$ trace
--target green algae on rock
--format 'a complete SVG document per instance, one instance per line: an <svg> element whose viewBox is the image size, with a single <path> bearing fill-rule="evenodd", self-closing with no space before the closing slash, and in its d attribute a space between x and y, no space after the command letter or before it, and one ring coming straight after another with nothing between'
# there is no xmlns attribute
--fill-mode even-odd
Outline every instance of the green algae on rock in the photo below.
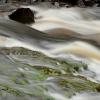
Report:
<svg viewBox="0 0 100 100"><path fill-rule="evenodd" d="M4 93L9 94L9 95L6 95L7 98L12 96L19 99L20 100L36 99L41 100L56 100L51 96L49 94L50 92L55 93L60 93L66 97L67 98L68 98L76 94L76 93L85 92L95 92L95 93L99 92L100 88L100 84L98 83L92 82L92 81L87 79L86 77L75 75L73 73L81 71L81 69L87 70L88 68L89 67L85 64L80 62L66 61L68 60L64 61L54 58L49 57L39 52L29 50L24 48L18 47L15 47L11 48L1 48L0 51L3 54L0 54L0 97L2 100ZM6 100L10 100L12 99L4 99Z"/></svg>
<svg viewBox="0 0 100 100"><path fill-rule="evenodd" d="M52 58L49 57L41 53L36 51L32 51L21 47L15 47L11 48L2 48L0 49L1 51L2 52L7 55L13 59L22 63L27 64L34 67L34 68L39 69L56 70L55 72L61 73L64 74L68 73L72 73L82 70L80 69L85 69L83 70L87 69L87 65L81 62L69 61L63 61L58 59Z"/></svg>

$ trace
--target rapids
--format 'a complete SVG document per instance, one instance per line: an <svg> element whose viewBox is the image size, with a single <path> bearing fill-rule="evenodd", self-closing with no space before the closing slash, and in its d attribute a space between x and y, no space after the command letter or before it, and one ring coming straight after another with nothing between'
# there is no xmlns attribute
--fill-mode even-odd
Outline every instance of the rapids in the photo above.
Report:
<svg viewBox="0 0 100 100"><path fill-rule="evenodd" d="M36 11L35 18L36 24L25 25L8 19L7 16L1 17L0 22L0 36L1 34L0 41L0 85L1 95L0 99L3 100L47 100L86 100L90 99L95 100L100 100L100 9L98 8L62 8L56 9L49 8L45 9L40 7L26 6L32 9L31 10ZM26 7L25 5L21 7Z"/></svg>

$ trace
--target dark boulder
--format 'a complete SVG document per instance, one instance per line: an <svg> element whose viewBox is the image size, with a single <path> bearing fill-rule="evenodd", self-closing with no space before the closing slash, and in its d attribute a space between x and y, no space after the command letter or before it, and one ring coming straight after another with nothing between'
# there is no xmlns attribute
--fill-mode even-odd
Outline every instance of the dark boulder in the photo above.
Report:
<svg viewBox="0 0 100 100"><path fill-rule="evenodd" d="M34 12L31 11L30 8L19 8L11 14L9 16L10 19L13 20L17 21L24 24L30 24L34 22L35 22L34 17Z"/></svg>

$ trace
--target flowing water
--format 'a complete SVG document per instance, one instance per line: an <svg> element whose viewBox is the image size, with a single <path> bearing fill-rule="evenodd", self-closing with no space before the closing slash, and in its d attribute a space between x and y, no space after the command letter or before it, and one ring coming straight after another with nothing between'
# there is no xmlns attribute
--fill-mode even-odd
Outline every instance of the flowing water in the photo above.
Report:
<svg viewBox="0 0 100 100"><path fill-rule="evenodd" d="M0 36L1 34L0 41L0 100L56 100L89 100L87 99L96 100L100 100L100 43L100 12L99 8L58 8L60 9L53 8L49 8L45 9L40 7L36 7L28 6L30 8L36 11L35 19L36 23L29 25L24 25L10 20L5 16L0 19Z"/></svg>

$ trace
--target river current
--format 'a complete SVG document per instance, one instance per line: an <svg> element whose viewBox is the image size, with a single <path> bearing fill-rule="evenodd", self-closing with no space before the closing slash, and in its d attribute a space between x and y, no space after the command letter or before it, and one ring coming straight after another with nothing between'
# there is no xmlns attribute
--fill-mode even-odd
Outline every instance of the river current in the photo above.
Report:
<svg viewBox="0 0 100 100"><path fill-rule="evenodd" d="M35 23L26 25L18 23L14 21L9 20L6 15L0 18L0 23L0 80L0 100L58 100L100 100L100 9L98 8L59 8L58 9L54 8L45 8L36 6L26 6L32 9L31 10L36 11L35 18ZM25 5L21 7L26 7Z"/></svg>

